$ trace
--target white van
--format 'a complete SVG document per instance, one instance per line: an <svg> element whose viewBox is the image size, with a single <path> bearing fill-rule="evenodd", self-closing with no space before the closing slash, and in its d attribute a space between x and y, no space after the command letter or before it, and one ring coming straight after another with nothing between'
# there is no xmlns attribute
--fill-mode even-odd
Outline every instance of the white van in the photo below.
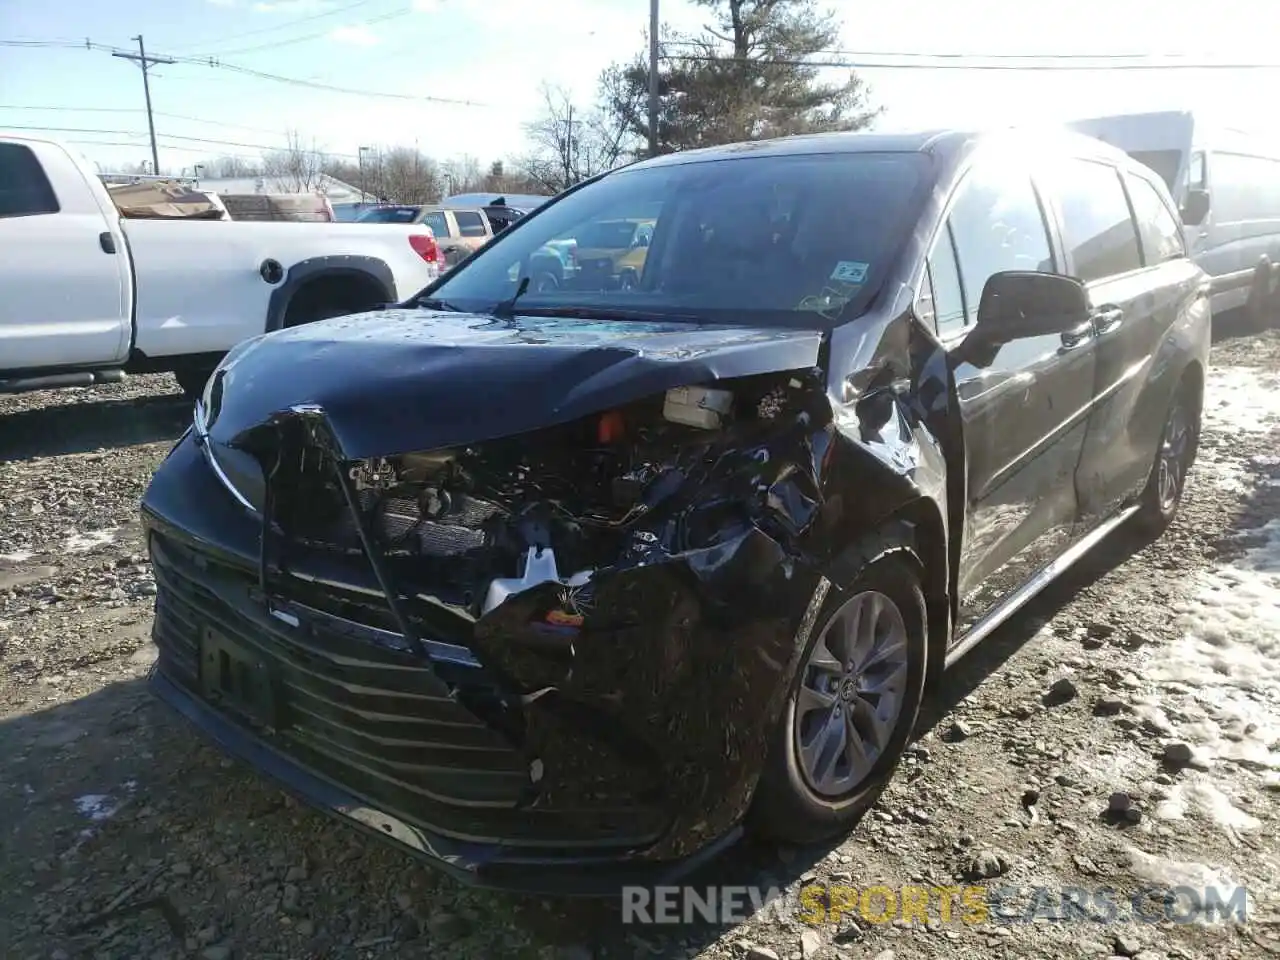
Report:
<svg viewBox="0 0 1280 960"><path fill-rule="evenodd" d="M1276 312L1276 280L1280 273L1280 144L1272 144L1248 133L1210 124L1190 112L1171 111L1111 116L1075 121L1069 127L1120 148L1161 175L1182 212L1187 253L1213 278L1212 308L1215 315L1246 306L1255 327L1266 327Z"/></svg>

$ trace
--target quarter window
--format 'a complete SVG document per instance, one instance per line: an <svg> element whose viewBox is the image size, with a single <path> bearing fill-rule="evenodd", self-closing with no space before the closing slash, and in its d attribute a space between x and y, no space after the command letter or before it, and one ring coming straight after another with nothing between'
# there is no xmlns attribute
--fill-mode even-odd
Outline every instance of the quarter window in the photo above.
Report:
<svg viewBox="0 0 1280 960"><path fill-rule="evenodd" d="M1139 268L1141 264L1138 235L1118 171L1112 166L1088 160L1070 159L1058 166L1055 179L1062 210L1064 240L1073 261L1076 276L1083 281L1093 281Z"/></svg>
<svg viewBox="0 0 1280 960"><path fill-rule="evenodd" d="M962 329L965 325L965 310L964 297L949 226L944 226L927 260L926 292L921 305L922 320L932 320L940 337L946 337Z"/></svg>
<svg viewBox="0 0 1280 960"><path fill-rule="evenodd" d="M958 262L966 324L974 323L983 288L993 274L1006 271L1053 272L1054 263L1043 214L1030 177L1023 171L998 165L977 166L963 181L948 220ZM940 261L936 265L941 275L946 266ZM940 320L943 308L939 305L938 313Z"/></svg>
<svg viewBox="0 0 1280 960"><path fill-rule="evenodd" d="M1181 228L1164 199L1154 186L1143 178L1130 174L1125 177L1137 224L1146 264L1150 265L1181 257L1184 253L1183 241Z"/></svg>
<svg viewBox="0 0 1280 960"><path fill-rule="evenodd" d="M0 144L0 217L15 217L58 213L60 208L55 193L34 153L28 147L18 144Z"/></svg>
<svg viewBox="0 0 1280 960"><path fill-rule="evenodd" d="M474 212L457 211L454 215L459 227L460 232L462 237L481 237L486 236L484 221L482 214Z"/></svg>

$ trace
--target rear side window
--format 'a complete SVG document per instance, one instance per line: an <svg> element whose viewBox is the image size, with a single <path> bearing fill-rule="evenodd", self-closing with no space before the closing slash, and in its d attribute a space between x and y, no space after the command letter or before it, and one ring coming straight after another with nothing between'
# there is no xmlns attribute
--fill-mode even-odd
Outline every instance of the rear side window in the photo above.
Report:
<svg viewBox="0 0 1280 960"><path fill-rule="evenodd" d="M28 147L17 144L0 144L0 217L16 217L58 213L60 208L54 191L36 157Z"/></svg>
<svg viewBox="0 0 1280 960"><path fill-rule="evenodd" d="M1065 243L1073 261L1075 276L1087 282L1137 269L1141 266L1138 235L1118 171L1109 165L1088 160L1070 159L1062 162L1056 169L1056 186L1063 216L1063 231Z"/></svg>
<svg viewBox="0 0 1280 960"><path fill-rule="evenodd" d="M454 215L459 227L460 232L463 237L482 237L487 235L485 228L483 215L477 212L457 211Z"/></svg>
<svg viewBox="0 0 1280 960"><path fill-rule="evenodd" d="M451 237L448 221L446 215L442 212L432 212L423 215L420 222L428 226L431 230L434 237L440 239Z"/></svg>
<svg viewBox="0 0 1280 960"><path fill-rule="evenodd" d="M1139 177L1129 174L1125 177L1141 241L1146 264L1150 265L1181 257L1184 253L1181 227L1161 195L1151 183Z"/></svg>

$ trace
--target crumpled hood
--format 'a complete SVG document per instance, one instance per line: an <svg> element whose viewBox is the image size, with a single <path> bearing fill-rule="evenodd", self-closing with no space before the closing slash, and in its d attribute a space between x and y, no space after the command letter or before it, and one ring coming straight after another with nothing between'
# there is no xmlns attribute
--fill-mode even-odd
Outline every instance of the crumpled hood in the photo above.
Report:
<svg viewBox="0 0 1280 960"><path fill-rule="evenodd" d="M717 379L814 367L824 335L819 331L662 322L527 318L504 320L469 314L409 309L341 317L262 336L238 347L229 355L205 393L210 436L222 445L297 404L322 407L344 453L352 459L432 449L514 435L570 420L674 387Z"/></svg>

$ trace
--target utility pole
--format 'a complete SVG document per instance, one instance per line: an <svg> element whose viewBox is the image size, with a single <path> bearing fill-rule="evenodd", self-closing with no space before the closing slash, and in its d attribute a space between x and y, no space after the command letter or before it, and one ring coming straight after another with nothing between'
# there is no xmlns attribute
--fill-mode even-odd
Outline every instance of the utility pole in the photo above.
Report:
<svg viewBox="0 0 1280 960"><path fill-rule="evenodd" d="M659 76L658 72L659 60L659 0L650 0L650 25L649 88L649 156L657 156L658 150Z"/></svg>
<svg viewBox="0 0 1280 960"><path fill-rule="evenodd" d="M147 57L142 34L130 39L137 40L139 51L138 55L114 51L113 56L137 62L141 67L144 84L144 91L150 138L153 168L153 173L159 175L158 153L149 88L148 69L155 64L173 64L175 59L159 57Z"/></svg>

